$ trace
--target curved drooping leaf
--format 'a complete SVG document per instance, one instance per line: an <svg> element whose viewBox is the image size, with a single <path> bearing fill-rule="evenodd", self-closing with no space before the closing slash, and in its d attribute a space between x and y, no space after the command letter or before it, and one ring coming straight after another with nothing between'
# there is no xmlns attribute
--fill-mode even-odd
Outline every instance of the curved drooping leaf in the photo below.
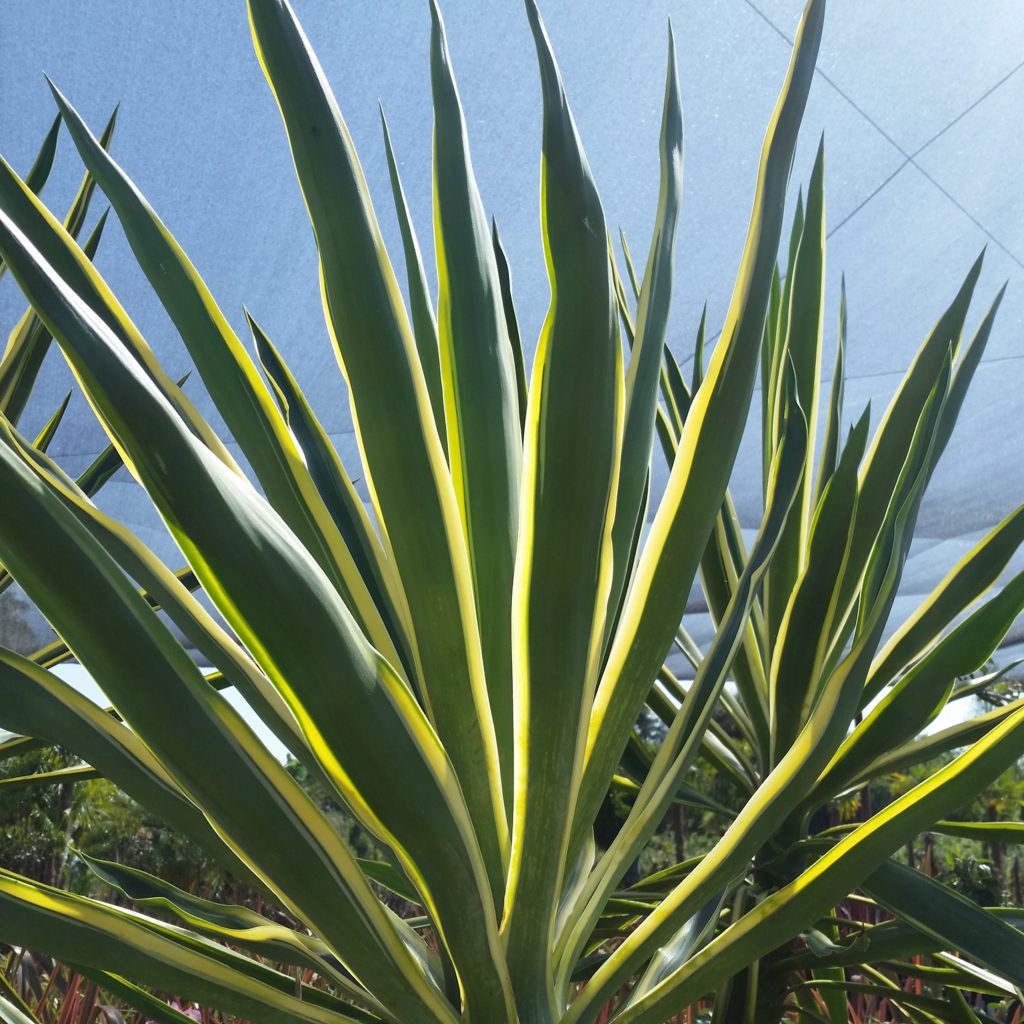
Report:
<svg viewBox="0 0 1024 1024"><path fill-rule="evenodd" d="M9 934L18 934L26 944L49 949L56 957L103 970L115 962L119 969L155 987L215 1006L253 1021L284 1024L298 1020L312 1024L331 1024L353 1018L344 1013L342 1003L334 1010L294 996L294 980L278 975L287 987L283 990L269 981L277 973L250 961L251 967L242 968L242 957L221 947L203 946L199 941L186 945L175 942L167 927L138 921L130 912L23 879L0 868L0 905Z"/></svg>
<svg viewBox="0 0 1024 1024"><path fill-rule="evenodd" d="M145 587L145 598L153 608L161 608L182 632L224 677L227 684L235 686L268 726L298 760L309 763L308 750L295 719L265 675L238 644L205 609L178 575L170 572L133 534L86 500L85 494L52 463L37 452L19 442L25 458L36 466L40 475L125 571ZM49 668L54 662L59 652L52 646L43 659ZM189 569L192 580L192 589L198 586L198 581Z"/></svg>
<svg viewBox="0 0 1024 1024"><path fill-rule="evenodd" d="M113 994L157 1024L186 1024L192 1018L144 989L115 974L78 964L67 964L72 970L96 983L102 990ZM353 1019L363 1019L353 1006Z"/></svg>
<svg viewBox="0 0 1024 1024"><path fill-rule="evenodd" d="M0 648L0 723L6 728L32 735L67 748L157 816L210 851L211 855L246 878L252 874L223 843L200 812L188 801L160 763L132 731L56 676L14 652ZM12 752L21 753L30 748L31 742L12 745Z"/></svg>
<svg viewBox="0 0 1024 1024"><path fill-rule="evenodd" d="M344 973L326 945L314 938L271 921L247 908L216 903L186 892L145 872L120 864L90 857L79 851L75 855L82 859L96 876L136 904L170 911L194 932L258 955L273 963L301 966L329 976L333 986L345 993L346 997L356 999L385 1015L387 1011L369 994Z"/></svg>

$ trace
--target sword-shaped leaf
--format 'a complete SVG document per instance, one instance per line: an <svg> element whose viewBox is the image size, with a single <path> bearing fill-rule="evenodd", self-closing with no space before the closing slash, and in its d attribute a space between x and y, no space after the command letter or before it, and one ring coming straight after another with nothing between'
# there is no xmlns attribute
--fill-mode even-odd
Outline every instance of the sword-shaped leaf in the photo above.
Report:
<svg viewBox="0 0 1024 1024"><path fill-rule="evenodd" d="M533 0L527 0L527 11L537 51L544 108L541 163L542 225L551 296L532 371L525 437L520 530L513 599L513 660L515 695L515 777L512 856L507 894L506 930L509 960L522 1018L547 1020L558 1008L552 984L551 959L557 908L567 864L569 830L582 758L582 742L601 657L612 567L611 533L621 444L623 388L622 361L604 215L544 27Z"/></svg>
<svg viewBox="0 0 1024 1024"><path fill-rule="evenodd" d="M783 311L787 323L779 358L790 371L780 375L780 392L776 397L773 434L778 435L782 418L793 404L799 406L807 420L810 439L804 482L797 497L799 513L789 519L767 577L764 599L768 639L771 644L776 638L793 589L809 560L807 551L814 508L814 448L817 432L824 295L825 245L824 144L823 139L818 149L808 189L804 224L787 288L790 298L789 309Z"/></svg>
<svg viewBox="0 0 1024 1024"><path fill-rule="evenodd" d="M621 463L612 539L614 560L610 600L613 627L623 590L630 578L630 563L638 522L646 513L646 480L650 469L659 381L662 369L675 268L675 238L682 197L683 159L683 121L676 69L674 36L669 28L668 64L662 119L660 148L661 180L654 231L637 310L635 334L626 382L626 403Z"/></svg>
<svg viewBox="0 0 1024 1024"><path fill-rule="evenodd" d="M746 419L736 409L747 409L752 393L782 222L782 209L800 122L811 82L823 24L824 4L814 0L804 14L788 75L766 136L746 246L723 332L686 420L665 493L644 546L595 701L588 733L586 763L574 824L577 840L592 822L653 679L670 650L685 607L691 583L720 510Z"/></svg>
<svg viewBox="0 0 1024 1024"><path fill-rule="evenodd" d="M502 771L503 790L513 786L512 629L512 587L519 520L519 492L522 458L522 437L515 358L509 336L500 278L490 231L472 167L466 126L453 74L443 22L436 2L432 2L431 64L434 116L434 232L439 286L438 311L442 385L451 476L459 506L469 554L483 654L483 662Z"/></svg>
<svg viewBox="0 0 1024 1024"><path fill-rule="evenodd" d="M408 611L399 580L350 477L327 433L320 423L279 352L262 329L247 311L247 318L261 366L271 382L280 406L304 456L309 472L341 534L356 566L376 605L390 637L401 654L403 665L412 680L416 678L414 656L408 624Z"/></svg>
<svg viewBox="0 0 1024 1024"><path fill-rule="evenodd" d="M80 155L112 204L139 264L181 336L210 395L253 470L275 511L289 524L344 597L372 643L394 663L399 664L391 637L387 632L333 520L329 516L283 418L253 362L191 262L139 190L89 130L77 112L51 82L52 91Z"/></svg>
<svg viewBox="0 0 1024 1024"><path fill-rule="evenodd" d="M124 865L91 857L78 850L75 855L82 859L93 874L137 905L171 912L191 930L210 938L256 954L274 963L305 967L330 977L332 985L344 992L347 998L357 998L383 1015L388 1011L342 970L328 948L318 939L276 923L248 908L213 902L184 891L146 872Z"/></svg>
<svg viewBox="0 0 1024 1024"><path fill-rule="evenodd" d="M350 135L323 72L286 0L249 0L250 23L258 56L280 108L320 256L322 293L329 330L348 385L354 424L378 521L408 599L427 712L449 754L466 797L496 900L500 903L508 838L495 734L486 687L468 551L456 499L414 338Z"/></svg>
<svg viewBox="0 0 1024 1024"><path fill-rule="evenodd" d="M395 208L403 244L412 323L417 351L429 394L435 422L442 445L447 451L447 435L442 387L437 322L427 283L421 252L412 221L384 113L381 108L381 123Z"/></svg>
<svg viewBox="0 0 1024 1024"><path fill-rule="evenodd" d="M521 334L512 294L511 273L506 255L499 234L496 220L492 220L492 239L508 333L514 356L521 427L525 429L526 410L528 401L528 388Z"/></svg>

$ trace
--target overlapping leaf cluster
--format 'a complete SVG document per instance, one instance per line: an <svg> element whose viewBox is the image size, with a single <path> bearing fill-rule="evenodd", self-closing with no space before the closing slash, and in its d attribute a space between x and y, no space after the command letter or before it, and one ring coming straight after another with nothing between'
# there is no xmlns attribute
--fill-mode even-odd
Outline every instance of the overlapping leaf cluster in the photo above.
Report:
<svg viewBox="0 0 1024 1024"><path fill-rule="evenodd" d="M177 1020L137 986L156 986L252 1020L588 1024L613 1005L620 1024L653 1024L710 996L720 1019L776 1021L788 1005L845 1020L846 994L874 985L916 1019L973 1019L960 990L1012 995L1024 982L1024 938L1017 918L984 910L891 858L921 830L968 829L942 821L1024 753L1021 701L935 734L923 731L954 695L953 680L985 663L1024 604L1024 578L1016 577L981 604L1022 539L1024 508L986 535L910 618L883 641L923 494L988 340L999 296L968 343L962 341L980 259L920 350L872 436L866 414L843 436L844 307L830 395L821 395L824 304L824 155L820 149L781 264L785 197L822 29L825 0L808 3L762 152L748 235L726 319L705 368L703 322L692 381L685 382L667 344L682 170L682 117L671 47L662 129L660 193L649 260L627 290L610 251L606 221L540 15L527 0L544 93L540 208L552 299L528 378L504 254L474 180L466 129L439 10L432 6L436 305L384 126L407 277L404 293L387 254L358 158L328 83L286 0L248 0L255 50L279 105L318 247L325 318L349 392L370 512L280 353L251 316L254 360L162 220L59 91L53 96L90 176L64 224L36 198L40 174L0 169L0 254L32 304L0 365L0 558L60 638L29 658L0 650L0 724L13 731L0 755L52 742L81 756L81 776L103 775L282 907L296 927L191 895L130 867L95 862L98 874L145 910L127 911L0 872L0 939L43 948L150 1013ZM246 473L160 364L75 237L94 183L104 192L247 466ZM45 454L56 423L31 443L16 428L28 386L50 337L55 338L112 444L100 464L75 481ZM712 851L623 890L622 879L685 787L696 759L711 761L743 796ZM391 864L362 863L223 693L229 687L391 854ZM89 499L121 461L149 495L187 562L176 573ZM962 747L960 755L864 822L828 830L816 812L868 780ZM765 514L751 543L741 533L727 486L760 374ZM628 816L608 848L596 848L592 824L613 786L630 792ZM702 652L679 625L698 577L717 632ZM856 930L832 911L854 891L893 914L892 922ZM73 656L100 682L112 706L95 705L49 670ZM648 708L666 720L667 735L653 758L638 757L633 728ZM928 953L945 1001L898 987ZM416 899L425 916L406 922L377 897L379 883ZM655 439L671 465L664 494L650 490ZM693 662L692 681L679 680L664 664L677 647ZM312 971L317 984L296 983L288 969ZM206 675L179 636L215 668Z"/></svg>

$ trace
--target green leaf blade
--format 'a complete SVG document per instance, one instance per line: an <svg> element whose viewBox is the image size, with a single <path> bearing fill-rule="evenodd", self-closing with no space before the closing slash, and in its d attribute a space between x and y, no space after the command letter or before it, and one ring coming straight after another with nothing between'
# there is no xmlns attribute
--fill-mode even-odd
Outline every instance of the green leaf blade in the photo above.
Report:
<svg viewBox="0 0 1024 1024"><path fill-rule="evenodd" d="M454 77L444 27L436 1L431 4L431 73L434 114L434 219L439 291L438 302L442 384L451 475L465 533L475 594L485 673L502 770L503 787L511 789L513 779L513 745L511 603L518 529L522 442L516 365L506 318L500 277L490 232L472 166L467 131Z"/></svg>
<svg viewBox="0 0 1024 1024"><path fill-rule="evenodd" d="M513 634L516 699L516 784L506 930L510 963L522 1017L543 1020L556 1013L557 1000L551 987L551 960L556 910L568 853L568 831L582 752L582 729L596 681L612 570L611 533L620 445L623 381L615 296L608 258L604 216L537 7L531 1L526 8L536 44L544 104L542 144L542 224L552 298L534 362L527 413L520 538L515 580Z"/></svg>

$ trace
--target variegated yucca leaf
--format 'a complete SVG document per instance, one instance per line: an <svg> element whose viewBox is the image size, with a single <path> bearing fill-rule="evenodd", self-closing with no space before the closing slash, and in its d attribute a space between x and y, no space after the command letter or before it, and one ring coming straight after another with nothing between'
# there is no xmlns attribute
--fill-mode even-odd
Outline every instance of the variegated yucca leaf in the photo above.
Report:
<svg viewBox="0 0 1024 1024"><path fill-rule="evenodd" d="M997 585L1024 537L1024 506L987 534L904 622L888 625L924 493L984 352L1002 292L964 345L980 257L924 342L873 433L866 410L850 428L842 390L848 325L844 283L831 388L820 387L831 298L825 292L825 146L821 144L787 233L786 195L823 27L825 0L808 2L762 150L747 237L721 331L702 313L689 381L681 374L669 318L682 190L683 118L671 31L660 143L661 183L647 263L638 267L622 238L625 278L540 11L525 0L541 81L540 211L551 301L528 373L506 256L481 194L440 9L431 2L434 298L386 122L381 123L405 267L404 290L390 260L356 150L326 77L287 0L248 0L254 48L281 113L316 242L325 318L350 401L360 464L346 466L287 365L288 339L272 338L246 309L251 353L158 213L108 151L113 121L98 139L55 85L59 116L26 178L0 164L0 255L30 303L0 365L0 587L16 581L52 625L57 638L28 657L0 648L0 759L55 744L80 758L70 769L0 780L8 789L104 777L205 851L282 914L203 900L137 868L78 855L121 899L87 899L0 869L0 941L43 949L150 1018L178 1022L150 990L168 991L247 1020L413 1024L657 1024L688 1007L755 1024L794 1013L839 1024L851 995L881 992L913 1020L974 1020L963 991L1020 997L1024 943L1020 916L980 908L893 857L924 830L1003 844L1024 840L1019 822L958 823L956 811L1024 753L1024 701L929 734L944 707L996 679L953 685L986 663L1024 606L1024 576ZM173 381L91 261L104 221L81 247L76 240L95 187L102 189L142 270L181 336L229 436L219 436ZM30 439L18 423L51 338L59 347L111 445L77 480L46 453L67 403ZM628 871L677 803L713 809L727 826L711 851L629 884ZM185 560L175 571L92 499L122 464L146 493ZM252 727L256 719L373 836L388 860L362 861ZM761 391L763 517L745 537L728 487L757 383ZM72 211L61 221L39 199L62 122L88 170ZM917 786L859 822L836 825L829 809L874 778L932 763ZM74 658L96 679L111 706L87 699L52 670ZM683 621L698 585L716 632L703 652ZM612 792L628 806L617 835L599 844L594 824ZM836 912L851 896L892 918L864 929ZM723 777L734 803L701 791L692 770L702 761ZM667 728L656 751L638 742L637 722L652 712ZM25 1009L2 996L0 1018L27 1024ZM404 919L383 890L421 909ZM927 976L942 998L903 984ZM665 662L679 651L690 666L682 676ZM651 464L669 462L663 490Z"/></svg>

